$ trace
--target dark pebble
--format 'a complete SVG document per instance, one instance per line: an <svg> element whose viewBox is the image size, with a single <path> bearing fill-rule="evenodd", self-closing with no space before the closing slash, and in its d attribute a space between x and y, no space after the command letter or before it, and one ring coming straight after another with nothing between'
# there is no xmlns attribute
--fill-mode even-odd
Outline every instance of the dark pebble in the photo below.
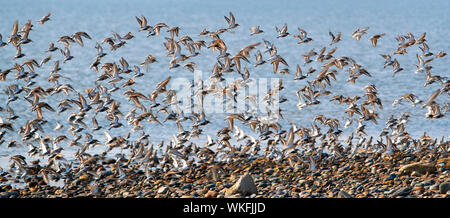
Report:
<svg viewBox="0 0 450 218"><path fill-rule="evenodd" d="M415 156L413 156L405 158L405 161L409 162L414 160L415 158Z"/></svg>
<svg viewBox="0 0 450 218"><path fill-rule="evenodd" d="M393 180L398 176L395 174L390 174L389 176L385 178L385 181Z"/></svg>
<svg viewBox="0 0 450 218"><path fill-rule="evenodd" d="M392 197L402 196L406 196L410 193L412 189L409 187L403 187L405 188L401 188L396 191L392 194Z"/></svg>
<svg viewBox="0 0 450 218"><path fill-rule="evenodd" d="M439 187L440 193L442 194L446 194L449 190L450 192L450 182L444 182L446 183L441 183Z"/></svg>
<svg viewBox="0 0 450 218"><path fill-rule="evenodd" d="M181 189L191 189L192 187L192 185L190 184L188 184L183 186L182 185Z"/></svg>

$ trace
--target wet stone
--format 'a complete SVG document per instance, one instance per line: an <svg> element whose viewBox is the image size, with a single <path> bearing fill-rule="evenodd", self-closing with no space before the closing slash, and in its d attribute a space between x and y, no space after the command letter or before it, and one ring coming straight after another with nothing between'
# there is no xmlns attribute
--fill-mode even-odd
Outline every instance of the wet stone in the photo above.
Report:
<svg viewBox="0 0 450 218"><path fill-rule="evenodd" d="M446 183L441 183L439 186L439 190L441 194L446 194L449 190L450 192L450 182L444 182Z"/></svg>
<svg viewBox="0 0 450 218"><path fill-rule="evenodd" d="M159 188L157 192L159 194L163 194L167 192L169 188L167 186L163 186Z"/></svg>
<svg viewBox="0 0 450 218"><path fill-rule="evenodd" d="M410 174L416 171L419 173L424 174L434 172L436 169L434 165L433 164L425 163L417 162L419 163L414 163L403 166L399 169L399 172L405 174Z"/></svg>
<svg viewBox="0 0 450 218"><path fill-rule="evenodd" d="M339 198L352 198L352 196L350 194L343 190L341 190L340 192L339 190L338 197Z"/></svg>
<svg viewBox="0 0 450 218"><path fill-rule="evenodd" d="M410 193L412 189L409 187L403 187L405 188L401 188L396 191L392 194L392 197L402 196L406 196Z"/></svg>
<svg viewBox="0 0 450 218"><path fill-rule="evenodd" d="M239 179L227 192L227 194L240 193L241 193L244 195L257 193L257 188L254 183L252 176L250 174L246 174Z"/></svg>

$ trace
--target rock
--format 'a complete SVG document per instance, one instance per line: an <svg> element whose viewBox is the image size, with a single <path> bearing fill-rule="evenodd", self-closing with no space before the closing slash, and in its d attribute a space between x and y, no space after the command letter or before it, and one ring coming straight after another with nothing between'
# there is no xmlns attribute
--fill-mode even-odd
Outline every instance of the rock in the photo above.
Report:
<svg viewBox="0 0 450 218"><path fill-rule="evenodd" d="M307 180L302 180L304 179L300 180L299 180L297 184L299 185L297 186L301 186L300 187L307 183Z"/></svg>
<svg viewBox="0 0 450 218"><path fill-rule="evenodd" d="M429 186L434 184L435 182L432 180L426 180L428 181L424 181L421 183L420 184L424 186Z"/></svg>
<svg viewBox="0 0 450 218"><path fill-rule="evenodd" d="M274 172L275 171L271 168L269 168L265 170L265 173L269 175L273 174Z"/></svg>
<svg viewBox="0 0 450 218"><path fill-rule="evenodd" d="M8 198L10 194L7 192L1 192L0 194L0 198Z"/></svg>
<svg viewBox="0 0 450 218"><path fill-rule="evenodd" d="M7 197L12 198L16 198L21 195L20 194L18 191L11 191L10 193L9 191L9 196Z"/></svg>
<svg viewBox="0 0 450 218"><path fill-rule="evenodd" d="M422 174L417 171L413 171L411 174L411 176L418 177L420 177L424 175Z"/></svg>
<svg viewBox="0 0 450 218"><path fill-rule="evenodd" d="M216 198L218 194L216 191L211 190L209 191L205 194L205 198Z"/></svg>
<svg viewBox="0 0 450 218"><path fill-rule="evenodd" d="M87 174L84 174L80 176L79 179L79 180L83 181L87 181L89 178Z"/></svg>
<svg viewBox="0 0 450 218"><path fill-rule="evenodd" d="M410 174L415 171L417 171L417 173L424 174L434 172L436 169L434 165L426 163L419 162L417 163L409 164L401 167L399 170L400 173L405 174Z"/></svg>
<svg viewBox="0 0 450 218"><path fill-rule="evenodd" d="M402 196L406 196L410 193L412 189L409 187L403 187L405 188L401 188L396 191L392 194L392 197Z"/></svg>
<svg viewBox="0 0 450 218"><path fill-rule="evenodd" d="M159 194L164 194L168 191L168 187L167 186L163 186L159 188L157 192Z"/></svg>
<svg viewBox="0 0 450 218"><path fill-rule="evenodd" d="M226 191L226 195L232 195L236 193L240 193L244 195L251 194L257 194L257 188L254 183L252 176L249 174L245 174L247 175L242 176L233 186Z"/></svg>
<svg viewBox="0 0 450 218"><path fill-rule="evenodd" d="M397 175L393 173L391 174L383 180L386 180L384 181L394 180L397 176Z"/></svg>
<svg viewBox="0 0 450 218"><path fill-rule="evenodd" d="M352 198L352 196L350 194L343 190L339 191L339 192L337 197L340 198Z"/></svg>
<svg viewBox="0 0 450 218"><path fill-rule="evenodd" d="M321 173L319 172L314 173L312 175L313 177L317 177L321 175Z"/></svg>
<svg viewBox="0 0 450 218"><path fill-rule="evenodd" d="M441 194L446 194L450 189L450 182L444 182L446 183L441 183L439 186L439 190Z"/></svg>
<svg viewBox="0 0 450 218"><path fill-rule="evenodd" d="M431 185L429 188L430 190L435 191L439 190L439 185L438 184L433 184L435 185Z"/></svg>

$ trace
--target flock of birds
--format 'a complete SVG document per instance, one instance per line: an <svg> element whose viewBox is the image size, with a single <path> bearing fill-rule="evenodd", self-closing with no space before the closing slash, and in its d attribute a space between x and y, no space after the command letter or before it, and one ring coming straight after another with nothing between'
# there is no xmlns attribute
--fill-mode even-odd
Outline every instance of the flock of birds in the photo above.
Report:
<svg viewBox="0 0 450 218"><path fill-rule="evenodd" d="M310 127L291 124L286 130L276 121L283 118L281 104L285 102L286 98L276 98L284 88L282 79L263 99L270 106L277 102L281 106L272 110L267 107L267 116L245 111L228 114L224 121L224 128L218 130L215 138L208 135L204 145L192 142L191 138L198 138L210 123L205 114L203 102L206 95L213 95L235 104L239 89L247 87L251 79L250 69L272 64L274 74L290 74L289 65L278 52L274 42L266 40L243 47L235 54L230 54L226 42L220 37L240 27L231 11L225 18L227 26L214 31L203 30L196 36L205 38L195 41L188 34L179 38L180 28L162 23L150 25L145 16L136 17L138 32L146 32L148 37L160 37L167 33L163 44L170 59L168 69L183 68L193 72L198 65L190 59L210 51L218 56L208 82L201 80L191 84L198 101L195 112L184 114L175 90L167 89L171 76L159 82L151 93L140 93L135 86L136 81L144 78L151 64L158 62L158 58L150 54L138 65L131 67L124 57L114 62L106 62L101 59L108 55L102 47L108 45L111 52L119 50L135 37L131 31L122 36L113 31L111 36L96 44L97 55L89 68L99 74L93 86L83 90L77 90L69 83L70 77L62 72L62 65L73 60L70 50L75 45L84 47L83 40L92 40L85 31L59 37L57 44L50 42L45 54L50 54L41 60L27 59L21 48L33 42L29 37L34 26L30 20L20 28L17 20L13 25L11 34L6 41L0 34L0 47L12 46L16 48L13 65L0 71L0 80L4 85L7 97L6 104L0 109L9 115L6 119L0 118L0 143L9 148L21 145L28 146L29 150L26 154L10 156L10 168L21 177L41 175L46 183L60 178L87 173L98 179L106 168L100 164L114 148L129 151L129 155L117 151L110 165L118 179L125 179L128 172L134 169L143 169L148 178L153 177L155 172L174 170L182 171L199 162L211 163L210 170L215 174L226 170L226 164L244 158L252 158L260 155L280 161L288 160L291 165L306 163L312 171L323 158L344 157L359 154L380 154L389 156L397 152L417 152L429 148L439 153L447 154L449 142L442 137L439 141L424 134L420 139L412 139L404 127L410 116L407 111L399 117L391 115L379 136L370 136L364 131L368 122L379 123L378 110L384 109L375 84L369 84L364 87L365 94L353 96L334 95L331 101L349 106L344 110L349 117L344 121L322 115L316 116ZM356 83L361 76L371 77L370 73L353 59L345 56L334 57L337 47L330 49L324 47L317 51L313 49L302 55L304 62L296 65L295 76L291 78L285 75L284 79L305 80L308 84L295 91L298 98L298 110L320 104L321 97L333 94L326 89L336 82L336 75L344 71L348 72L347 82ZM426 74L425 86L435 83L440 85L427 100L421 100L412 93L407 93L394 101L393 106L406 102L429 109L425 116L431 119L441 119L449 110L449 101L442 105L436 101L438 96L450 93L450 79L431 74L432 61L446 56L445 52L430 53L425 33L418 37L409 33L396 37L399 46L390 54L382 54L385 68L390 67L394 76L403 70L395 57L404 54L413 47L419 47L422 52L417 54L416 73ZM176 123L179 132L168 142L163 141L155 146L143 122L155 123L154 133L158 132L157 126L169 121ZM15 121L22 118L14 112L12 105L24 100L29 104L29 112L36 113L35 117L19 128ZM298 28L298 35L290 34L286 24L281 28L275 27L278 40L291 36L303 44L313 41L305 30ZM45 135L46 116L67 115L67 124L56 121L54 132L57 136ZM53 61L53 67L48 76L48 88L37 86L35 80L45 77L37 69ZM120 90L133 108L128 111L120 111L121 101L113 97L113 93ZM348 128L354 121L358 125L346 141L339 140L343 127ZM354 30L350 36L359 42L370 29L366 28ZM242 77L223 87L224 76L234 72ZM72 161L61 153L66 146L77 148ZM341 32L335 33L329 31L331 39L329 46L336 45L341 41ZM385 33L372 35L369 39L374 47L386 37ZM57 105L50 105L46 99L56 95L66 95ZM47 158L47 163L40 166L38 160L27 162L25 156ZM260 136L254 137L244 132L236 123L239 122ZM107 146L102 154L89 154L89 150L99 146ZM255 26L250 28L250 36L267 32ZM51 20L50 12L37 22L40 26ZM125 135L110 135L110 129L122 129ZM307 68L311 62L321 63L321 69ZM104 138L93 137L95 131L103 131ZM248 95L245 99L256 104L256 96ZM140 134L137 140L132 140L130 136L132 131ZM97 119L110 121L108 126L101 126ZM2 138L8 135L13 136L9 142ZM54 58L59 51L62 56L58 59ZM66 135L63 130L67 130L72 134ZM33 172L36 165L41 167ZM230 142L234 138L237 143ZM164 121L158 120L165 116ZM77 166L71 164L77 162Z"/></svg>

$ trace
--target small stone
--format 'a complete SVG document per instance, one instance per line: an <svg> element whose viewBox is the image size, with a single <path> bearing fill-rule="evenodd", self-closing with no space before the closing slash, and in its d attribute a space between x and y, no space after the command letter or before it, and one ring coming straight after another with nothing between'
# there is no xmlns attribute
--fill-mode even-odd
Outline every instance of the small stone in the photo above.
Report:
<svg viewBox="0 0 450 218"><path fill-rule="evenodd" d="M265 170L265 173L269 175L273 174L274 172L275 171L271 168L269 168Z"/></svg>
<svg viewBox="0 0 450 218"><path fill-rule="evenodd" d="M387 181L395 179L397 176L397 175L393 173L391 174L387 177L386 176L385 181Z"/></svg>
<svg viewBox="0 0 450 218"><path fill-rule="evenodd" d="M321 175L321 173L320 172L316 172L312 174L313 177L317 177Z"/></svg>
<svg viewBox="0 0 450 218"><path fill-rule="evenodd" d="M80 176L79 179L80 180L84 181L88 180L88 175L84 174Z"/></svg>
<svg viewBox="0 0 450 218"><path fill-rule="evenodd" d="M430 186L430 190L435 191L439 190L439 185L437 184L433 184L435 185Z"/></svg>
<svg viewBox="0 0 450 218"><path fill-rule="evenodd" d="M207 198L216 198L218 194L216 191L211 190L209 191L205 194L206 199Z"/></svg>
<svg viewBox="0 0 450 218"><path fill-rule="evenodd" d="M9 194L9 198L16 198L21 194L17 191L10 191Z"/></svg>
<svg viewBox="0 0 450 218"><path fill-rule="evenodd" d="M352 196L350 194L343 190L341 190L340 192L339 190L338 197L339 198L352 198Z"/></svg>
<svg viewBox="0 0 450 218"><path fill-rule="evenodd" d="M409 162L415 159L415 156L410 156L412 157L407 157L406 156L405 161Z"/></svg>
<svg viewBox="0 0 450 218"><path fill-rule="evenodd" d="M307 180L299 180L297 184L297 185L301 187L302 186L307 183Z"/></svg>
<svg viewBox="0 0 450 218"><path fill-rule="evenodd" d="M237 193L242 193L243 195L252 194L257 194L257 188L254 183L252 176L249 174L245 174L247 175L242 176L231 188L227 190L226 195L231 195Z"/></svg>
<svg viewBox="0 0 450 218"><path fill-rule="evenodd" d="M446 194L449 190L450 192L450 182L444 182L446 183L441 183L439 186L439 190L441 194Z"/></svg>
<svg viewBox="0 0 450 218"><path fill-rule="evenodd" d="M410 193L412 189L409 187L403 187L405 188L401 188L396 191L392 194L392 197L402 196L406 196Z"/></svg>
<svg viewBox="0 0 450 218"><path fill-rule="evenodd" d="M192 187L192 185L190 184L188 184L183 186L182 185L181 189L191 189Z"/></svg>
<svg viewBox="0 0 450 218"><path fill-rule="evenodd" d="M434 172L436 169L434 165L426 163L419 162L417 163L409 164L401 167L399 170L400 173L405 174L410 174L416 171L421 174L424 174Z"/></svg>
<svg viewBox="0 0 450 218"><path fill-rule="evenodd" d="M168 191L168 187L167 186L163 186L159 188L157 192L159 194L164 194Z"/></svg>
<svg viewBox="0 0 450 218"><path fill-rule="evenodd" d="M412 176L416 177L420 177L424 175L422 174L417 171L413 171L411 175Z"/></svg>
<svg viewBox="0 0 450 218"><path fill-rule="evenodd" d="M198 195L205 195L209 190L209 188L208 190L205 186L203 189L196 191L200 194Z"/></svg>
<svg viewBox="0 0 450 218"><path fill-rule="evenodd" d="M432 180L426 180L428 181L424 181L421 183L420 184L424 186L429 186L434 184L434 181Z"/></svg>

